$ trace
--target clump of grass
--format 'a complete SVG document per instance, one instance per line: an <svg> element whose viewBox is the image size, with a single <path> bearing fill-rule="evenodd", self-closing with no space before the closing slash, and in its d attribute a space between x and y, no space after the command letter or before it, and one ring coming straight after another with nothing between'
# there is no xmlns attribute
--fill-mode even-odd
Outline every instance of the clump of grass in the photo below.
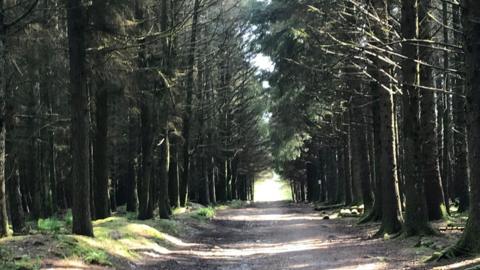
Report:
<svg viewBox="0 0 480 270"><path fill-rule="evenodd" d="M161 219L163 220L158 220L154 221L154 227L160 231L164 233L175 235L179 235L180 234L182 229L181 226L180 227L177 221L171 220Z"/></svg>
<svg viewBox="0 0 480 270"><path fill-rule="evenodd" d="M67 227L71 227L73 223L73 218L72 211L69 209L66 213L64 217L65 224Z"/></svg>
<svg viewBox="0 0 480 270"><path fill-rule="evenodd" d="M137 214L136 212L127 212L125 215L125 217L129 220L136 220L138 215Z"/></svg>
<svg viewBox="0 0 480 270"><path fill-rule="evenodd" d="M106 265L110 266L112 265L110 261L109 255L104 251L98 248L93 247L74 238L65 237L60 238L61 244L62 249L65 257L77 257L83 261L90 264Z"/></svg>
<svg viewBox="0 0 480 270"><path fill-rule="evenodd" d="M233 200L235 201L232 201L229 203L229 207L232 208L241 208L245 206L245 202L243 201L237 200Z"/></svg>
<svg viewBox="0 0 480 270"><path fill-rule="evenodd" d="M42 219L37 220L37 227L40 232L58 234L63 229L61 228L65 228L65 223L62 221L54 217L50 218Z"/></svg>
<svg viewBox="0 0 480 270"><path fill-rule="evenodd" d="M193 212L192 213L192 217L201 220L205 220L213 218L215 215L215 209L211 207L203 207L205 208L201 208Z"/></svg>
<svg viewBox="0 0 480 270"><path fill-rule="evenodd" d="M19 258L14 258L12 252L9 250L4 248L0 248L0 269L5 270L35 270L40 269L41 263L39 258L34 259L27 255L25 255Z"/></svg>
<svg viewBox="0 0 480 270"><path fill-rule="evenodd" d="M41 269L41 262L39 258L33 259L35 258L31 258L28 256L23 256L22 258L13 262L14 268L12 269L21 270L37 270Z"/></svg>

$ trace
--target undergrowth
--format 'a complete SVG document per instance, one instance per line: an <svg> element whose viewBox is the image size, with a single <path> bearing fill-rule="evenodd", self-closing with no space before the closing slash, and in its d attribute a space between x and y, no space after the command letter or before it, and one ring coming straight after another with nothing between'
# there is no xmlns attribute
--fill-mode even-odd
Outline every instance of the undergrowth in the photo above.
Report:
<svg viewBox="0 0 480 270"><path fill-rule="evenodd" d="M214 208L209 206L210 207L204 207L192 212L191 216L196 219L201 220L207 220L212 218L215 216L215 212L216 212Z"/></svg>

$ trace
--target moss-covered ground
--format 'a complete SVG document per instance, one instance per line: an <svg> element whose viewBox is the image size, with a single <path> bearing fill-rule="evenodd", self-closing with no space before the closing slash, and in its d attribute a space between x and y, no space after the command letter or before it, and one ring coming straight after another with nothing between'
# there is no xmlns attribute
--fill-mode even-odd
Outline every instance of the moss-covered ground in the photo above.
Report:
<svg viewBox="0 0 480 270"><path fill-rule="evenodd" d="M141 261L145 250L161 254L167 252L173 247L183 242L178 238L194 230L189 224L207 221L215 216L216 209L226 209L230 207L234 208L243 206L244 202L233 202L215 207L207 207L193 203L187 208L174 209L172 219L168 220L162 219L157 219L142 221L136 219L136 213L130 213L120 210L111 217L93 222L95 238L72 235L70 233L72 220L71 213L67 212L63 215L46 219L41 219L34 223L29 223L30 231L28 235L7 237L0 240L0 270L22 270L48 268L53 269L99 269L118 268Z"/></svg>

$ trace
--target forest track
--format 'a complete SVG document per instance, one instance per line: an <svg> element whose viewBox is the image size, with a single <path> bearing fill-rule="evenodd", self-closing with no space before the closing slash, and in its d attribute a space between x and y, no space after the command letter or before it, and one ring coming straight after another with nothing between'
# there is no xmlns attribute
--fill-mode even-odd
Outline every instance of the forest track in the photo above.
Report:
<svg viewBox="0 0 480 270"><path fill-rule="evenodd" d="M377 225L355 226L355 219L324 219L324 214L314 211L311 206L295 204L284 202L272 202L270 203L255 203L247 208L239 209L231 209L220 211L214 219L203 226L199 233L187 240L195 245L157 256L143 265L140 269L146 269L201 270L205 269L224 270L291 269L426 269L420 265L414 266L417 260L415 253L403 253L398 251L413 243L398 240L386 241L379 239L369 239L369 235L377 229Z"/></svg>

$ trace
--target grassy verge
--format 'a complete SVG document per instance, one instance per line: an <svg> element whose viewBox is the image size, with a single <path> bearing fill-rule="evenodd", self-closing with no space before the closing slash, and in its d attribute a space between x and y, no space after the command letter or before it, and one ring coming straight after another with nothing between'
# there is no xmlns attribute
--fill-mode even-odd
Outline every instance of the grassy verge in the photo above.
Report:
<svg viewBox="0 0 480 270"><path fill-rule="evenodd" d="M99 269L111 267L121 268L131 263L136 263L142 260L142 252L149 251L160 254L166 252L180 241L175 237L181 235L189 229L185 223L175 219L171 220L153 220L143 221L135 220L133 213L126 213L93 222L95 238L71 235L71 215L68 213L62 217L56 217L38 220L36 224L29 224L33 228L28 236L17 236L0 239L0 269L11 270L19 270L38 269L42 267L67 269L72 268ZM206 218L212 215L208 210L200 210L198 215Z"/></svg>
<svg viewBox="0 0 480 270"><path fill-rule="evenodd" d="M128 265L137 263L143 260L145 252L161 254L167 252L176 246L184 242L177 238L196 230L189 225L203 223L213 218L218 210L244 207L248 203L239 201L233 201L228 203L216 206L207 206L191 203L188 208L173 209L172 220L162 220L158 219L142 221L136 219L136 213L129 213L122 209L111 217L93 222L95 238L71 235L72 216L70 211L63 215L39 220L34 223L29 223L30 235L9 237L0 240L0 270L24 270L45 268L83 269L128 268Z"/></svg>

